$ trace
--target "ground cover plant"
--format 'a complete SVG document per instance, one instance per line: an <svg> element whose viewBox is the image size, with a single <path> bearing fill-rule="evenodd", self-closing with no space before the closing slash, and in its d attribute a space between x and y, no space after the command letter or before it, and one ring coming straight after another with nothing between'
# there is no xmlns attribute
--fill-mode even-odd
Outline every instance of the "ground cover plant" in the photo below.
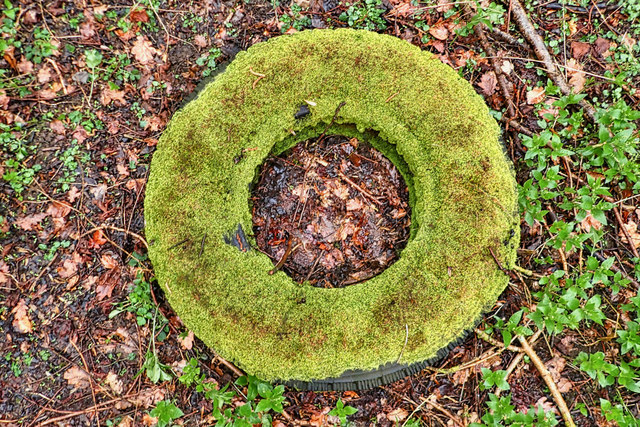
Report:
<svg viewBox="0 0 640 427"><path fill-rule="evenodd" d="M69 3L4 0L0 9L0 142L2 182L0 192L0 418L4 424L39 425L241 425L268 423L275 425L492 425L563 425L558 393L576 425L637 425L638 409L638 252L638 113L640 9L637 1L571 1L401 2L184 2L162 1ZM501 123L506 150L517 171L522 238L516 270L510 271L511 283L479 328L434 367L395 383L364 392L319 393L280 389L244 375L193 338L164 301L148 262L142 208L149 164L157 139L170 118L203 77L247 47L283 33L325 27L366 28L400 37L434 54L476 87ZM542 44L531 41L537 32Z"/></svg>

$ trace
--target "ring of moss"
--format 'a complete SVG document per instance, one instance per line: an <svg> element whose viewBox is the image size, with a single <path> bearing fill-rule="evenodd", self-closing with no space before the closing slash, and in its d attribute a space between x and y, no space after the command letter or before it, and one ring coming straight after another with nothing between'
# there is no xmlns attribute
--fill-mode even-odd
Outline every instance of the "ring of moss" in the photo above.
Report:
<svg viewBox="0 0 640 427"><path fill-rule="evenodd" d="M496 263L507 269L514 265L519 236L514 176L499 142L499 129L481 98L466 81L432 55L399 39L370 32L343 29L307 31L262 42L243 52L193 101L177 112L160 140L152 162L145 204L146 234L151 244L149 253L158 281L175 311L195 334L222 356L252 374L268 380L308 380L338 377L346 371L371 370L390 363L411 364L429 359L460 337L505 288L508 279ZM257 169L270 154L276 154L326 130L331 133L362 137L384 153L399 168L409 186L412 211L411 237L399 260L381 274L361 284L338 289L326 289L296 283L283 272L269 275L273 262L258 250L241 251L223 240L240 226L246 231L253 229L249 199ZM311 114L295 119L296 112L307 100Z"/></svg>

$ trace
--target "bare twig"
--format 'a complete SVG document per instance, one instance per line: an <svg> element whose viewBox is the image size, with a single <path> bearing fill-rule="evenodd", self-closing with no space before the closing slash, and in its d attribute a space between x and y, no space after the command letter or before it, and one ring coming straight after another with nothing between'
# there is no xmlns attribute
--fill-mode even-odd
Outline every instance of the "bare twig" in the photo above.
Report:
<svg viewBox="0 0 640 427"><path fill-rule="evenodd" d="M570 95L571 89L568 85L563 76L558 70L541 36L536 31L520 1L518 0L502 0L510 5L512 11L516 22L520 28L524 36L533 47L537 57L542 61L549 76L564 95ZM583 99L580 102L580 106L584 108L586 115L593 121L595 121L595 108Z"/></svg>
<svg viewBox="0 0 640 427"><path fill-rule="evenodd" d="M218 355L216 355L215 360L219 361L221 363L239 377L244 375L245 374L234 365L230 362L223 358Z"/></svg>
<svg viewBox="0 0 640 427"><path fill-rule="evenodd" d="M526 353L522 351L516 354L514 358L506 370L505 379L506 381L508 378L523 358ZM542 330L540 329L529 338L528 342L532 345L534 344L542 333ZM496 396L500 396L502 389L498 388L496 391Z"/></svg>
<svg viewBox="0 0 640 427"><path fill-rule="evenodd" d="M521 352L524 350L518 346L510 345L505 347L503 342L496 340L490 336L484 331L477 328L474 330L478 337L487 342L500 348L504 347L505 348L513 352Z"/></svg>
<svg viewBox="0 0 640 427"><path fill-rule="evenodd" d="M522 347L522 350L527 354L538 371L549 388L549 390L557 405L565 422L566 426L571 427L575 427L575 423L573 420L568 407L564 399L558 389L550 373L542 361L524 337L519 336L518 338Z"/></svg>
<svg viewBox="0 0 640 427"><path fill-rule="evenodd" d="M103 225L95 227L88 231L82 234L78 239L78 240L98 230L102 230L106 229L114 231L123 232L121 233L127 234L137 239L144 245L147 250L149 250L149 246L145 239L140 235L136 233L129 231L125 229L109 225Z"/></svg>
<svg viewBox="0 0 640 427"><path fill-rule="evenodd" d="M266 77L266 75L264 74L258 73L254 71L253 70L251 66L249 69L250 73L259 77L253 82L252 87L254 89L255 89L258 82L262 79Z"/></svg>
<svg viewBox="0 0 640 427"><path fill-rule="evenodd" d="M613 211L616 219L623 233L627 240L627 242L635 258L639 258L640 256L629 233L625 227L620 213L617 207L613 206Z"/></svg>
<svg viewBox="0 0 640 427"><path fill-rule="evenodd" d="M497 57L495 51L486 36L485 31L488 29L484 23L479 23L474 28L474 32L479 39L484 51L485 51L489 58L494 70L507 105L507 111L509 116L513 118L515 115L515 110L513 100L506 77L498 63Z"/></svg>

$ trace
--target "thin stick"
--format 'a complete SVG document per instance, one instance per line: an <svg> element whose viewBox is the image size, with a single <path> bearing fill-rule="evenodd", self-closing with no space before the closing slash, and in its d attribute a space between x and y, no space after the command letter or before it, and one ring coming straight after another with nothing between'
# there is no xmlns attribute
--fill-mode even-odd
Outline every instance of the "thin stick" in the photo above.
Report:
<svg viewBox="0 0 640 427"><path fill-rule="evenodd" d="M216 358L215 359L221 363L239 377L243 376L245 374L234 365L225 359L216 354Z"/></svg>
<svg viewBox="0 0 640 427"><path fill-rule="evenodd" d="M268 271L269 276L274 274L281 269L292 252L300 246L300 244L298 244L294 246L292 246L293 238L290 238L288 242L287 248L285 252L282 257L272 270Z"/></svg>
<svg viewBox="0 0 640 427"><path fill-rule="evenodd" d="M536 55L543 63L548 74L564 95L568 95L572 92L570 88L562 75L558 70L541 36L536 31L533 25L529 19L525 10L519 0L502 0L509 4L514 15L514 17L524 36L533 47ZM596 109L583 99L579 103L584 109L586 114L591 120L595 122Z"/></svg>
<svg viewBox="0 0 640 427"><path fill-rule="evenodd" d="M250 73L259 77L253 82L252 87L254 89L255 89L258 82L262 79L266 77L266 75L264 74L258 73L254 71L253 70L251 66L249 69Z"/></svg>
<svg viewBox="0 0 640 427"><path fill-rule="evenodd" d="M103 225L95 227L88 231L82 234L78 239L79 240L87 235L99 230L107 229L124 233L134 237L140 241L144 245L147 250L149 250L149 246L146 241L144 237L134 232L128 231L125 229L109 225Z"/></svg>
<svg viewBox="0 0 640 427"><path fill-rule="evenodd" d="M565 423L569 427L575 427L576 425L572 418L572 417L565 401L558 389L550 373L547 369L542 361L524 337L518 336L523 350L529 357L547 385L560 411Z"/></svg>
<svg viewBox="0 0 640 427"><path fill-rule="evenodd" d="M343 173L341 171L337 171L338 175L344 180L359 191L360 192L369 199L379 205L381 204L380 200L362 188Z"/></svg>
<svg viewBox="0 0 640 427"><path fill-rule="evenodd" d="M525 352L523 351L516 355L506 370L505 379L506 381L508 378L515 369L520 362L524 358ZM542 333L542 330L540 329L530 337L529 341L530 345L534 344ZM500 396L502 389L498 388L496 391L496 396Z"/></svg>
<svg viewBox="0 0 640 427"><path fill-rule="evenodd" d="M503 342L496 340L490 336L484 331L477 328L474 331L478 337L487 342L491 344L501 348L503 347L513 352L521 352L524 350L518 346L510 345L505 347Z"/></svg>
<svg viewBox="0 0 640 427"><path fill-rule="evenodd" d="M61 73L58 66L57 65L51 58L46 58L46 61L50 62L54 68L56 72L57 73L65 95L68 95L68 91Z"/></svg>
<svg viewBox="0 0 640 427"><path fill-rule="evenodd" d="M485 31L488 29L484 23L479 23L474 28L474 32L479 39L484 50L491 59L490 60L499 83L502 92L507 104L507 112L510 117L515 117L515 110L512 95L511 95L505 75L497 61L498 58L493 48L486 37Z"/></svg>
<svg viewBox="0 0 640 427"><path fill-rule="evenodd" d="M639 258L640 256L630 235L625 227L621 216L619 211L617 207L614 206L613 209L614 214L619 225L622 230L624 235L626 238L630 248L634 256L634 257Z"/></svg>
<svg viewBox="0 0 640 427"><path fill-rule="evenodd" d="M89 373L89 368L84 356L78 347L71 338L69 341L78 353L83 363L85 372L88 374L90 384L91 392L94 404L94 413L96 417L97 426L100 427L100 418L98 414L96 397L95 392L93 388L93 381L94 381L92 377Z"/></svg>
<svg viewBox="0 0 640 427"><path fill-rule="evenodd" d="M454 422L454 424L461 427L466 426L460 418L453 414L435 401L435 397L436 396L430 395L434 397L433 399L423 398L425 397L420 396L420 400L424 402L438 410L444 414L449 417L450 420Z"/></svg>
<svg viewBox="0 0 640 427"><path fill-rule="evenodd" d="M405 339L403 347L396 361L396 363L399 363L400 360L408 342L408 338L409 334L408 324L405 324Z"/></svg>

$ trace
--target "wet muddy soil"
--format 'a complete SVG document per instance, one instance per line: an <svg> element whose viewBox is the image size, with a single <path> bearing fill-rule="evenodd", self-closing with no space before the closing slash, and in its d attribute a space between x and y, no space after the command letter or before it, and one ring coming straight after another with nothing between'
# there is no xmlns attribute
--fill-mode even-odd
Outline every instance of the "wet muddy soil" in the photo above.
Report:
<svg viewBox="0 0 640 427"><path fill-rule="evenodd" d="M259 249L268 255L274 262L274 271L281 268L299 283L306 281L315 286L328 288L343 287L364 281L380 273L397 260L409 237L411 211L408 202L408 190L403 178L395 166L380 152L364 141L337 135L309 139L279 156L268 158L261 168L258 183L252 194L254 232Z"/></svg>

